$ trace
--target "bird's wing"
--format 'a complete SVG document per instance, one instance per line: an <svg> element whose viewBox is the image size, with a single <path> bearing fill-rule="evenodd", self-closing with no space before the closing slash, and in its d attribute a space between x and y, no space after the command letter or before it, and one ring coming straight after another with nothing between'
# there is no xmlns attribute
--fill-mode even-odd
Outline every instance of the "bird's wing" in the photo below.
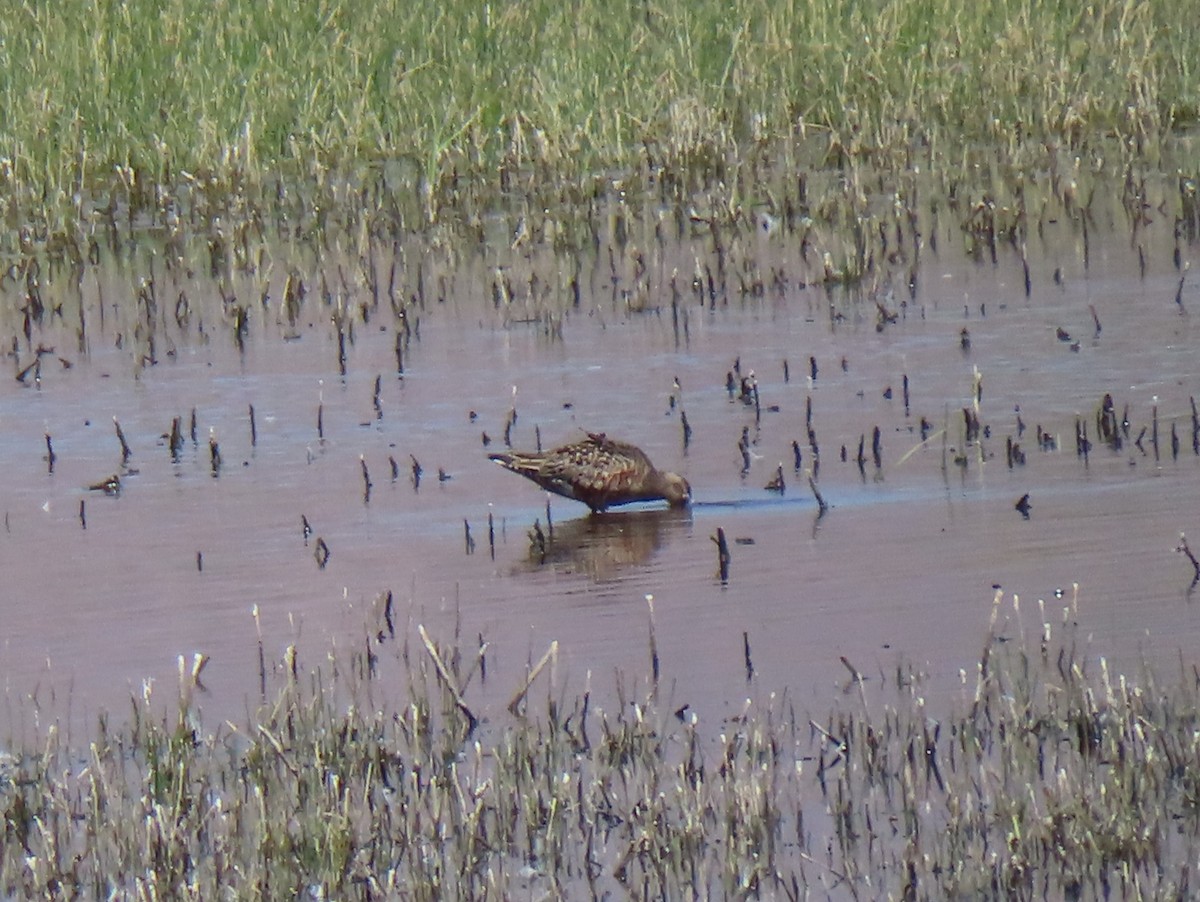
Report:
<svg viewBox="0 0 1200 902"><path fill-rule="evenodd" d="M563 470L563 478L569 478L580 495L595 493L618 496L637 489L652 468L644 453L632 445L598 436L590 436L589 440L562 449L565 453L557 457L554 468Z"/></svg>

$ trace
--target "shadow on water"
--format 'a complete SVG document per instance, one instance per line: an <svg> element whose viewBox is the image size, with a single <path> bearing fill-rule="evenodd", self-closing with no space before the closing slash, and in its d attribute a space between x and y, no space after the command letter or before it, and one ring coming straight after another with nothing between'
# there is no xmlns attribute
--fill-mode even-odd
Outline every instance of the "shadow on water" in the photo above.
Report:
<svg viewBox="0 0 1200 902"><path fill-rule="evenodd" d="M597 582L612 580L624 572L647 565L669 542L686 534L691 526L691 515L686 509L646 509L592 514L552 525L551 529L531 531L529 554L514 573L548 568L564 574L581 575Z"/></svg>

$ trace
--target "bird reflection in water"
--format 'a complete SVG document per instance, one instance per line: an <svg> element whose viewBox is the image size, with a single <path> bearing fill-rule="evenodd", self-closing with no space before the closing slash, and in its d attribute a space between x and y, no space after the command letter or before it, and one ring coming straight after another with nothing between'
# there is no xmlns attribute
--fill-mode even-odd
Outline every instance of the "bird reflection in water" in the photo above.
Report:
<svg viewBox="0 0 1200 902"><path fill-rule="evenodd" d="M519 569L533 571L549 567L559 572L583 575L597 582L616 578L623 570L645 566L670 539L683 533L692 523L688 509L669 508L626 512L619 514L594 514L554 524L552 528L545 528L538 522L530 531L529 553Z"/></svg>

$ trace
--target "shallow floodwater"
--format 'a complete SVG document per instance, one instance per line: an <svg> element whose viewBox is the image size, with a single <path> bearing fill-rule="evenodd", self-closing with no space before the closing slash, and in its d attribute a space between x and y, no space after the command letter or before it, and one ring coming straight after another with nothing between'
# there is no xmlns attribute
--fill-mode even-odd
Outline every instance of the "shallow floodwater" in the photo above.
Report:
<svg viewBox="0 0 1200 902"><path fill-rule="evenodd" d="M418 624L443 645L458 634L465 656L486 640L486 680L473 679L467 698L489 713L499 712L552 641L558 643L555 677L578 692L648 675L652 621L663 685L701 716L722 716L748 695L782 692L819 715L844 688L850 664L870 680L893 678L898 664L928 675L930 692L955 692L961 670L974 674L998 588L1006 636L1072 617L1112 667L1134 674L1144 659L1170 675L1200 655L1200 607L1189 589L1194 569L1176 549L1181 531L1200 539L1200 459L1193 450L1193 396L1200 394L1200 292L1173 262L1173 227L1165 218L1139 235L1146 272L1128 235L1115 226L1083 239L1075 223L1052 223L1028 252L1032 290L1027 298L1020 257L1005 245L996 263L967 256L949 226L923 254L914 298L903 285L865 297L795 283L713 303L685 291L673 313L669 292L632 304L613 287L606 262L584 268L580 303L552 323L493 306L490 269L469 259L425 310L397 375L395 322L383 314L356 324L344 378L337 372L338 335L313 301L296 328L281 326L272 310L254 306L243 350L219 323L139 364L113 320L101 327L93 308L87 351L79 354L73 326L50 323L32 342L56 347L34 379L0 383L1 667L9 727L128 709L130 693L175 698L177 657L211 656L197 701L207 719L236 718L259 703L259 634L269 668L295 643L303 665L322 664L331 646L360 646L383 628L381 595L392 592L396 641L419 649ZM686 474L696 495L691 511L627 510L596 516L567 500L546 493L486 460L500 446L513 408L513 447L551 446L596 430L639 444L660 467ZM1117 449L1099 440L1096 413L1106 392L1130 424ZM122 281L113 272L84 282L84 305L113 304ZM803 471L815 464L805 425L808 403L820 453L817 486L830 507L821 517ZM759 411L725 390L735 363L758 382ZM786 269L794 253L764 232L753 249L768 265ZM691 273L696 256L686 243L672 248L657 266ZM728 579L717 576L716 530L731 543ZM977 384L980 439L966 442L963 408L974 408ZM178 415L185 443L174 460L166 436ZM530 551L535 520L549 541L544 556ZM1085 459L1076 452L1077 419L1093 445ZM119 495L88 489L120 473ZM1007 438L1025 454L1025 464L1007 465ZM123 466L114 416L133 451ZM764 490L782 465L785 492ZM738 446L744 430L750 443L748 473ZM876 298L896 319L879 327ZM880 429L880 467L871 454L874 428ZM218 443L222 465L214 472L209 435ZM217 289L199 280L192 303ZM1195 246L1182 245L1181 267L1195 258ZM1028 519L1014 504L1028 493ZM680 410L692 430L685 446Z"/></svg>

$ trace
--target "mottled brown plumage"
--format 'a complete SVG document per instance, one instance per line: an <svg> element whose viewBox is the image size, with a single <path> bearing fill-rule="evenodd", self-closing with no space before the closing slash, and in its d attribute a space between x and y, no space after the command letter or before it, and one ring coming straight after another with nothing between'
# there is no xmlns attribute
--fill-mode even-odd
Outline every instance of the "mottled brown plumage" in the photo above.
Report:
<svg viewBox="0 0 1200 902"><path fill-rule="evenodd" d="M689 483L681 475L656 469L645 453L633 445L612 439L603 434L588 433L588 439L543 452L511 452L492 454L488 457L505 468L528 478L547 490L584 503L594 511L638 501L665 500L673 506L686 506L692 500Z"/></svg>

